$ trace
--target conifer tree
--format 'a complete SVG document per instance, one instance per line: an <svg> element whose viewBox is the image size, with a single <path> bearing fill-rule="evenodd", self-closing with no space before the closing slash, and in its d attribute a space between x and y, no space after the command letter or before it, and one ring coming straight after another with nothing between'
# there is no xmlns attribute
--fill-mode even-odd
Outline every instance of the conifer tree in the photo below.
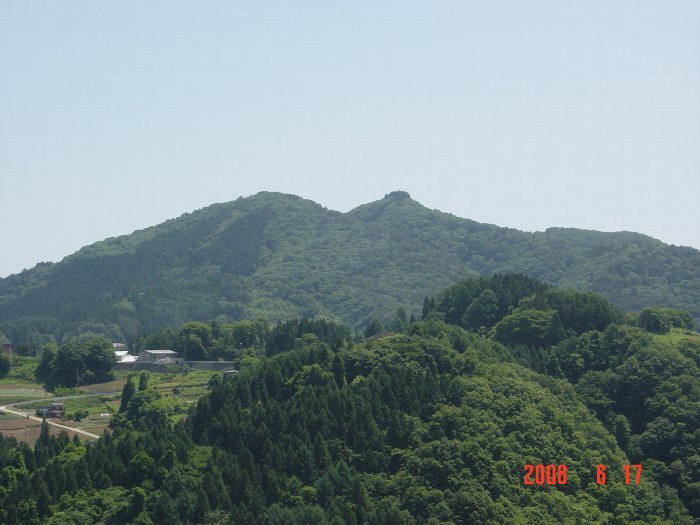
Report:
<svg viewBox="0 0 700 525"><path fill-rule="evenodd" d="M136 390L131 376L130 375L123 388L121 398L119 413L126 411L128 405Z"/></svg>

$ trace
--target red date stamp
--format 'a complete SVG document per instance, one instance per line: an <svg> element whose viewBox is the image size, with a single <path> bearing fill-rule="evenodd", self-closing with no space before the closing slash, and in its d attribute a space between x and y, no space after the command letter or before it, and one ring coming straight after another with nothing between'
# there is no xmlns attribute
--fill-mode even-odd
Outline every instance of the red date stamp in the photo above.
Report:
<svg viewBox="0 0 700 525"><path fill-rule="evenodd" d="M535 465L527 464L524 467L525 473L523 481L525 485L541 485L545 484L552 485L566 485L568 478L567 479L568 468L566 465L559 465L551 464L547 465L539 464Z"/></svg>
<svg viewBox="0 0 700 525"><path fill-rule="evenodd" d="M568 481L568 466L564 464L526 464L524 468L523 485L566 485ZM632 484L639 485L641 481L641 476L643 468L641 464L627 464L622 467L625 484L629 485ZM596 483L599 485L605 485L608 479L607 466L603 464L599 464L596 468Z"/></svg>

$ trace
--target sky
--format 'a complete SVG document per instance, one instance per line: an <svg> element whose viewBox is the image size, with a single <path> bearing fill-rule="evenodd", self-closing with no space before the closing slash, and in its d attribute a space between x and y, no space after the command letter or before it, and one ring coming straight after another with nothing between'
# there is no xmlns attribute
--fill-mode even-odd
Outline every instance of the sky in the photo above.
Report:
<svg viewBox="0 0 700 525"><path fill-rule="evenodd" d="M474 220L531 231L561 226L610 231L638 231L672 244L700 247L700 3L695 0L494 1L272 2L121 0L117 2L4 0L0 8L0 278L45 261L56 261L92 242L144 228L216 202L224 202L265 190L296 194L344 212L399 188L426 206Z"/></svg>

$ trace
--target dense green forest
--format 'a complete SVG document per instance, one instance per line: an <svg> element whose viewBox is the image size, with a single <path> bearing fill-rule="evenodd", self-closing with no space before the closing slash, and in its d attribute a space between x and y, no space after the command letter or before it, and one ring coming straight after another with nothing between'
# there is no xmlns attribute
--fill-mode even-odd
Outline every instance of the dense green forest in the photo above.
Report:
<svg viewBox="0 0 700 525"><path fill-rule="evenodd" d="M552 287L520 274L466 279L423 302L422 319L411 323L399 309L391 325L395 331L355 342L345 327L326 320L296 320L269 325L256 320L233 323L186 323L175 330L162 330L134 341L134 348L170 345L236 360L240 373L225 381L218 376L186 420L171 412L171 404L147 384L126 386L120 411L112 421L113 431L91 446L43 432L34 450L0 436L0 523L242 523L569 524L694 524L700 517L700 339L691 316L676 309L652 308L626 314L596 294ZM528 486L526 465L555 465L558 477ZM625 465L643 465L639 484L625 478ZM600 464L606 465L605 484L601 484Z"/></svg>
<svg viewBox="0 0 700 525"><path fill-rule="evenodd" d="M217 319L221 323L263 317L274 320L321 315L344 323L357 331L374 318L386 324L399 306L418 315L424 295L431 296L465 276L498 272L520 272L556 285L597 292L624 310L633 311L650 305L688 310L695 319L700 319L700 251L691 248L675 247L636 233L607 233L559 228L533 234L471 221L423 207L404 192L396 192L346 213L330 211L313 202L289 195L266 193L208 207L150 228L88 246L58 263L42 263L27 271L0 280L0 339L35 345L101 336L113 341L126 341L188 321Z"/></svg>

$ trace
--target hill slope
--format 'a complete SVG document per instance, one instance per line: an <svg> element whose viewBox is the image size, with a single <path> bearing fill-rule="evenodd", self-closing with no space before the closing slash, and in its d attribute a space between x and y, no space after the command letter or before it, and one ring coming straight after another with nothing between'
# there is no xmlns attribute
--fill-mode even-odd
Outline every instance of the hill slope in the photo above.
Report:
<svg viewBox="0 0 700 525"><path fill-rule="evenodd" d="M291 195L264 193L222 204L216 204L147 229L87 246L59 263L43 263L30 270L0 280L0 330L15 341L30 338L33 331L59 339L89 330L120 339L192 319L286 318L301 315L327 315L359 328L373 317L386 318L401 304L418 313L422 298L467 275L511 271L521 272L551 283L599 292L622 308L635 309L654 304L686 309L700 319L700 251L691 248L675 247L636 233L610 233L558 228L532 234L463 219L422 206L404 192L392 192L382 199L343 213L328 210L315 203Z"/></svg>
<svg viewBox="0 0 700 525"><path fill-rule="evenodd" d="M240 374L226 381L216 377L187 420L172 426L173 404L152 386L135 393L110 423L115 430L88 446L42 432L34 451L0 437L0 519L4 523L113 523L160 524L221 523L272 524L342 523L353 524L624 524L691 525L694 521L672 488L660 481L662 465L645 462L639 481L625 482L623 471L630 461L607 428L584 406L571 384L532 372L508 360L508 349L487 339L434 321L412 324L411 332L333 350L310 334L298 339L294 349L269 358L248 356ZM546 465L556 477L527 478L527 465ZM606 465L607 479L599 482L599 464Z"/></svg>

